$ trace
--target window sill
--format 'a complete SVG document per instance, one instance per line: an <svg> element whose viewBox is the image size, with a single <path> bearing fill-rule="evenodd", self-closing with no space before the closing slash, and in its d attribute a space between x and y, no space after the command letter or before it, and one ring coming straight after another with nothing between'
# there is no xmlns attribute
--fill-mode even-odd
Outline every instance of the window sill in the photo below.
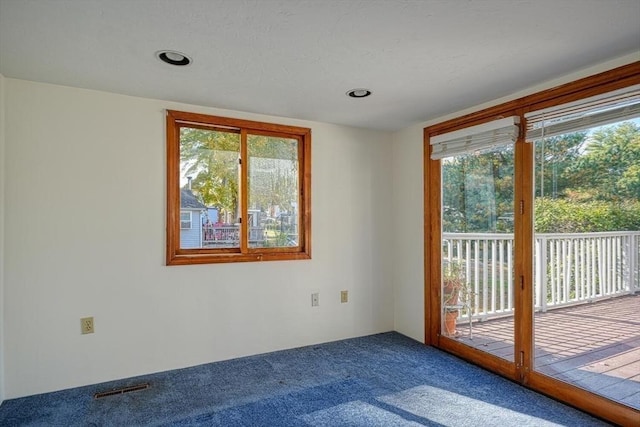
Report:
<svg viewBox="0 0 640 427"><path fill-rule="evenodd" d="M284 253L280 252L278 253L255 253L243 254L237 253L215 254L172 254L167 257L166 266L179 265L202 264L224 263L245 262L275 261L298 260L302 260L311 259L311 255L306 252Z"/></svg>

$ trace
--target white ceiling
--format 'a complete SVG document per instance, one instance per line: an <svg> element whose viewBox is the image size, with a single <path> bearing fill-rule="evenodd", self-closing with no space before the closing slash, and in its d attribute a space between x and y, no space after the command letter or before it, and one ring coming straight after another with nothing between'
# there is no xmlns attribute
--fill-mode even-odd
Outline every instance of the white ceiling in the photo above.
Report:
<svg viewBox="0 0 640 427"><path fill-rule="evenodd" d="M9 77L209 106L391 131L495 99L562 75L640 50L640 0L362 0L0 0L0 74ZM192 56L194 64L180 69L157 61L154 52L164 49L178 50ZM371 97L358 100L344 96L347 90L361 87L374 91Z"/></svg>

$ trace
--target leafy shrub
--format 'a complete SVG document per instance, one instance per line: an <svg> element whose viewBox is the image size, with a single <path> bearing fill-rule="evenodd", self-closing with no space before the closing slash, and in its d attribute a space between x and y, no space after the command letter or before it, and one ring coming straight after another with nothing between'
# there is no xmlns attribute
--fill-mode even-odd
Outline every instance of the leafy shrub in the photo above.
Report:
<svg viewBox="0 0 640 427"><path fill-rule="evenodd" d="M590 232L621 231L630 231L640 230L640 201L617 202L609 201L593 201L579 202L562 199L538 198L535 204L535 231L541 233L567 233Z"/></svg>

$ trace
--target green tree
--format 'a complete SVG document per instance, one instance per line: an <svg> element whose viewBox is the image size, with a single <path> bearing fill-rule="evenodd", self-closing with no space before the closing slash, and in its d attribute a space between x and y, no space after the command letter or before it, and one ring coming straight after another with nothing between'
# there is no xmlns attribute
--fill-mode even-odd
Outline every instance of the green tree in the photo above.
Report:
<svg viewBox="0 0 640 427"><path fill-rule="evenodd" d="M238 161L240 149L240 133L181 127L180 144L181 176L192 178L191 186L193 191L205 205L217 207L223 215L227 214L238 215L238 190L239 176Z"/></svg>
<svg viewBox="0 0 640 427"><path fill-rule="evenodd" d="M567 189L575 185L575 177L566 173L567 169L573 164L580 155L580 151L588 132L577 132L559 136L544 138L535 142L536 184L535 197L559 197L564 196Z"/></svg>
<svg viewBox="0 0 640 427"><path fill-rule="evenodd" d="M298 201L298 145L296 140L279 138L271 136L250 135L248 139L249 173L249 204L251 209L259 209L264 211L273 206L277 206L282 210L290 212L294 209L294 203Z"/></svg>
<svg viewBox="0 0 640 427"><path fill-rule="evenodd" d="M205 205L218 208L222 214L239 215L240 143L240 134L232 130L212 130L185 127L181 128L180 143L181 177L191 177L191 187L194 193ZM265 210L272 206L278 205L282 209L291 210L297 199L298 177L298 153L296 140L262 135L249 135L248 139L249 197L250 208Z"/></svg>
<svg viewBox="0 0 640 427"><path fill-rule="evenodd" d="M640 127L632 122L624 122L614 126L604 127L594 132L585 142L584 153L565 172L571 179L575 189L590 195L595 199L621 201L630 199L640 200Z"/></svg>
<svg viewBox="0 0 640 427"><path fill-rule="evenodd" d="M535 228L537 232L560 233L640 230L640 128L634 122L624 122L616 125L599 128L590 134L586 132L564 135L560 138L567 140L572 139L572 143L553 151L571 161L562 161L557 174L546 179L558 180L557 192L545 192L545 197L540 197L541 192L537 191L535 214ZM550 156L546 155L542 163L538 163L537 177L542 175L541 166L548 163ZM559 142L548 138L545 142L547 148ZM583 140L578 145L574 143Z"/></svg>
<svg viewBox="0 0 640 427"><path fill-rule="evenodd" d="M632 122L624 122L620 124L601 128L593 132L577 132L536 141L535 162L536 231L541 232L564 232L630 230L639 229L638 222L640 199L640 128ZM447 232L512 232L514 158L512 146L505 146L482 154L468 154L442 160L442 178L443 230Z"/></svg>
<svg viewBox="0 0 640 427"><path fill-rule="evenodd" d="M509 220L513 211L513 146L506 146L484 153L476 153L453 157L442 161L443 230L447 232L484 232L511 231L512 224Z"/></svg>

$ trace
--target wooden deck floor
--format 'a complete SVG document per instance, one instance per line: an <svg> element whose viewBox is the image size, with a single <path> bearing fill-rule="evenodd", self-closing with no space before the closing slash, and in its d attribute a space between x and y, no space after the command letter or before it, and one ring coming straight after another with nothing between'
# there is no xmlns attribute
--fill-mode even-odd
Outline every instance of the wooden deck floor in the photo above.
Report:
<svg viewBox="0 0 640 427"><path fill-rule="evenodd" d="M640 410L640 295L630 295L592 303L553 310L535 315L535 369L542 373L597 393ZM459 340L471 346L509 360L513 360L513 317L473 323L473 338L469 338L469 326L462 324L458 325Z"/></svg>

